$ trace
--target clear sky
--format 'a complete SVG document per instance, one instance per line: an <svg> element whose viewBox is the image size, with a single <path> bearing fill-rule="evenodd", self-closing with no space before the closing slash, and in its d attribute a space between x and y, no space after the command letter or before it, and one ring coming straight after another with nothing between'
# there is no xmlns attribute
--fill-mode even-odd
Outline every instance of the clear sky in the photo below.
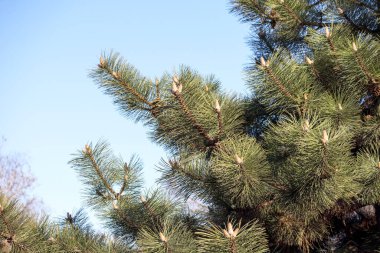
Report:
<svg viewBox="0 0 380 253"><path fill-rule="evenodd" d="M62 216L68 211L77 210L81 205L81 185L75 173L67 163L71 158L71 154L80 149L89 141L95 142L101 138L109 141L113 150L127 159L133 154L138 154L144 163L144 176L147 186L152 186L158 175L154 167L165 154L163 150L147 138L146 129L121 115L113 104L111 98L103 94L88 76L89 70L95 67L102 52L113 50L120 53L143 74L152 78L160 76L164 71L173 71L181 64L189 65L203 74L214 74L222 83L226 90L245 93L243 68L249 61L250 51L246 43L249 27L239 22L237 17L229 13L229 5L227 0L198 0L186 1L182 0L144 1L120 0L66 0L62 1L42 0L0 0L0 135L7 139L6 148L10 151L24 153L38 182L34 193L41 197L52 216Z"/></svg>

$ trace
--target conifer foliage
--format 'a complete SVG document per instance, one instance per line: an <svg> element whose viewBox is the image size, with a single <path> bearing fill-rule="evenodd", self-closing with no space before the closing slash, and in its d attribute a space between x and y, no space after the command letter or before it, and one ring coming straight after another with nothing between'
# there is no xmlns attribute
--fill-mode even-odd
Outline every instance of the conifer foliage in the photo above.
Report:
<svg viewBox="0 0 380 253"><path fill-rule="evenodd" d="M88 206L92 207L113 234L112 240L93 232L82 219L81 213L73 216L69 213L62 226L24 217L12 201L2 199L0 212L1 252L160 252L165 253L188 252L374 252L380 250L380 2L375 0L234 0L230 2L233 12L252 25L251 45L256 58L247 71L247 84L252 92L250 97L233 96L222 91L219 82L211 76L204 77L188 67L180 67L176 73L168 73L155 80L148 79L116 53L103 54L97 67L91 72L91 76L105 93L111 96L122 113L129 118L144 123L149 129L152 140L167 149L169 158L161 161L158 167L162 174L157 189L144 193L141 180L141 163L136 156L125 162L113 153L106 142L90 143L77 153L70 163L86 186L85 196Z"/></svg>

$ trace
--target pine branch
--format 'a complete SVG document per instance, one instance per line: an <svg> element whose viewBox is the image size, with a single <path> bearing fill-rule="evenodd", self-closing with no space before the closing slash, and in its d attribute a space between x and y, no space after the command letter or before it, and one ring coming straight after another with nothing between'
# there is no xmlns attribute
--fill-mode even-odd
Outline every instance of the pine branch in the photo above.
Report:
<svg viewBox="0 0 380 253"><path fill-rule="evenodd" d="M96 173L101 180L104 186L112 193L115 198L116 199L117 199L117 195L115 191L114 191L112 187L109 183L105 178L99 167L99 166L95 160L94 156L93 155L91 147L88 145L86 145L84 152L85 156L87 156L90 160L93 167Z"/></svg>
<svg viewBox="0 0 380 253"><path fill-rule="evenodd" d="M199 124L192 113L187 106L185 101L181 93L181 90L177 89L173 89L172 92L175 97L177 100L182 110L186 116L188 120L192 123L193 126L198 132L205 140L207 146L211 146L215 145L215 140L209 136L209 135L203 127L203 126ZM183 85L179 83L177 77L173 78L173 87L177 86L181 87Z"/></svg>
<svg viewBox="0 0 380 253"><path fill-rule="evenodd" d="M297 103L299 102L293 97L293 95L286 89L286 85L283 84L275 75L270 67L270 66L269 62L265 62L265 61L262 57L261 59L261 66L273 82L285 96Z"/></svg>

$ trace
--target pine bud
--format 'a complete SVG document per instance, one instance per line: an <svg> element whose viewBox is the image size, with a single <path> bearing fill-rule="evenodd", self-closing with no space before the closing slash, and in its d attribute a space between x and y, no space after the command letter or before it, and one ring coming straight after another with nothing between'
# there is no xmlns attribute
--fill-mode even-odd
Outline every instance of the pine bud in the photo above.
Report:
<svg viewBox="0 0 380 253"><path fill-rule="evenodd" d="M101 63L99 63L99 67L103 68L105 65L105 61L101 55L99 62Z"/></svg>
<svg viewBox="0 0 380 253"><path fill-rule="evenodd" d="M179 83L178 88L178 92L181 93L182 93L182 89L183 87L181 83Z"/></svg>
<svg viewBox="0 0 380 253"><path fill-rule="evenodd" d="M118 73L114 71L113 70L112 75L115 79L119 79L120 77Z"/></svg>
<svg viewBox="0 0 380 253"><path fill-rule="evenodd" d="M3 239L5 240L0 241L0 253L10 253L12 250L12 245L7 239Z"/></svg>
<svg viewBox="0 0 380 253"><path fill-rule="evenodd" d="M144 203L146 202L146 200L145 196L141 195L140 198L141 202Z"/></svg>
<svg viewBox="0 0 380 253"><path fill-rule="evenodd" d="M240 229L238 228L236 228L233 232L232 236L235 237L236 237L239 232Z"/></svg>
<svg viewBox="0 0 380 253"><path fill-rule="evenodd" d="M0 205L0 215L2 213L4 209L3 208L1 204Z"/></svg>
<svg viewBox="0 0 380 253"><path fill-rule="evenodd" d="M344 14L344 10L338 7L337 10L340 15L343 15Z"/></svg>
<svg viewBox="0 0 380 253"><path fill-rule="evenodd" d="M182 91L182 85L179 81L177 76L173 76L172 91L173 94L177 93L181 93Z"/></svg>
<svg viewBox="0 0 380 253"><path fill-rule="evenodd" d="M91 147L87 144L86 144L84 149L83 150L84 153L86 154L90 154L91 152Z"/></svg>
<svg viewBox="0 0 380 253"><path fill-rule="evenodd" d="M159 231L159 236L161 241L163 242L167 242L168 240L161 231L160 233Z"/></svg>
<svg viewBox="0 0 380 253"><path fill-rule="evenodd" d="M115 210L119 209L119 207L116 200L115 199L112 203L113 207Z"/></svg>
<svg viewBox="0 0 380 253"><path fill-rule="evenodd" d="M267 64L264 58L262 57L260 57L260 63L262 67L267 67L267 65L265 64Z"/></svg>
<svg viewBox="0 0 380 253"><path fill-rule="evenodd" d="M380 160L378 163L378 167L380 170Z"/></svg>
<svg viewBox="0 0 380 253"><path fill-rule="evenodd" d="M172 86L172 90L170 91L174 94L178 92L177 84L173 81Z"/></svg>
<svg viewBox="0 0 380 253"><path fill-rule="evenodd" d="M326 144L327 143L329 138L326 130L323 130L322 139L321 139L323 144Z"/></svg>
<svg viewBox="0 0 380 253"><path fill-rule="evenodd" d="M282 5L284 2L284 0L279 0L279 1Z"/></svg>
<svg viewBox="0 0 380 253"><path fill-rule="evenodd" d="M232 222L228 222L227 226L227 230L230 235L232 235L234 231L233 228L232 224L230 223Z"/></svg>
<svg viewBox="0 0 380 253"><path fill-rule="evenodd" d="M238 165L239 165L243 164L244 160L243 162L243 158L239 157L236 153L235 155L235 160Z"/></svg>
<svg viewBox="0 0 380 253"><path fill-rule="evenodd" d="M209 90L208 86L206 84L205 86L205 91L208 92Z"/></svg>
<svg viewBox="0 0 380 253"><path fill-rule="evenodd" d="M226 238L230 238L231 237L229 233L224 229L223 228L223 233Z"/></svg>
<svg viewBox="0 0 380 253"><path fill-rule="evenodd" d="M124 176L124 180L127 181L128 181L128 175L126 173Z"/></svg>
<svg viewBox="0 0 380 253"><path fill-rule="evenodd" d="M221 109L220 105L217 99L215 101L215 109L219 114L221 110Z"/></svg>
<svg viewBox="0 0 380 253"><path fill-rule="evenodd" d="M355 42L352 42L352 47L355 52L358 51L357 46Z"/></svg>
<svg viewBox="0 0 380 253"><path fill-rule="evenodd" d="M339 110L343 110L341 103L338 103L338 108Z"/></svg>
<svg viewBox="0 0 380 253"><path fill-rule="evenodd" d="M50 238L46 241L53 243L56 242L56 239L53 237L48 237Z"/></svg>
<svg viewBox="0 0 380 253"><path fill-rule="evenodd" d="M311 65L315 62L313 61L308 57L306 55L305 59L308 65Z"/></svg>
<svg viewBox="0 0 380 253"><path fill-rule="evenodd" d="M304 93L304 99L305 101L308 100L308 93Z"/></svg>
<svg viewBox="0 0 380 253"><path fill-rule="evenodd" d="M303 126L302 127L304 131L308 132L310 129L310 125L309 120L306 119L304 122Z"/></svg>
<svg viewBox="0 0 380 253"><path fill-rule="evenodd" d="M329 29L326 25L325 30L325 34L326 38L330 38L331 36L331 34Z"/></svg>

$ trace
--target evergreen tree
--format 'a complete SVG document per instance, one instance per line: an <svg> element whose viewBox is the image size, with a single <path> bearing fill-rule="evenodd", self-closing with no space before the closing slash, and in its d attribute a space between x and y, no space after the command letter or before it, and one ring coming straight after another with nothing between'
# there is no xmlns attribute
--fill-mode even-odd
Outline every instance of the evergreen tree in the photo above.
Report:
<svg viewBox="0 0 380 253"><path fill-rule="evenodd" d="M0 214L1 252L24 252L160 252L170 253L183 252L374 252L380 250L380 117L380 2L373 0L235 0L231 2L233 12L238 13L244 21L252 24L252 46L255 51L255 60L247 70L247 84L252 91L251 97L233 96L222 91L219 82L212 76L204 77L188 67L180 67L176 73L168 73L156 80L149 79L115 53L101 55L97 68L92 71L91 76L127 117L145 124L149 129L153 141L165 147L171 159L161 161L159 169L162 173L157 190L144 193L141 183L141 162L134 156L127 162L114 155L106 142L90 143L77 153L70 163L85 184L87 205L93 208L113 234L113 241L97 235L84 222L81 213L73 216L68 214L63 224L55 225L27 218L17 212L13 202L3 200Z"/></svg>

